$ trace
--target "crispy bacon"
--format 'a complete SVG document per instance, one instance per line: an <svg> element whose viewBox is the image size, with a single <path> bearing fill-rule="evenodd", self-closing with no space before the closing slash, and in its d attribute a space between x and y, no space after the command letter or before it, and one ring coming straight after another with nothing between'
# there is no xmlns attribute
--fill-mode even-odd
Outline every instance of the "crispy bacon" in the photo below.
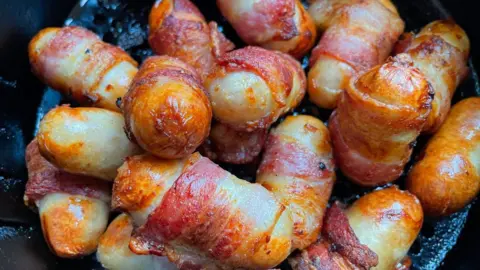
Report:
<svg viewBox="0 0 480 270"><path fill-rule="evenodd" d="M257 181L269 190L284 204L290 209L294 221L293 236L293 249L303 249L311 244L318 238L322 224L318 221L322 220L335 179L335 168L328 130L320 120L310 116L289 116L277 127L270 133L263 158L257 174Z"/></svg>
<svg viewBox="0 0 480 270"><path fill-rule="evenodd" d="M328 26L319 43L312 52L310 60L311 69L308 76L309 86L308 90L312 101L321 107L331 109L335 108L341 92L346 88L350 79L374 66L383 62L388 56L398 38L403 32L404 24L392 4L386 6L382 1L374 0L357 0L353 1L335 0L314 1L311 8L313 17L319 9L321 14L327 13L325 21L319 22L320 25Z"/></svg>
<svg viewBox="0 0 480 270"><path fill-rule="evenodd" d="M234 48L234 44L227 40L223 34L218 30L215 22L206 23L205 19L196 6L188 0L157 0L154 5L149 16L150 35L149 33L149 42L154 52L160 55L167 55L179 58L194 67L199 73L202 78L206 76L214 64L215 58Z"/></svg>
<svg viewBox="0 0 480 270"><path fill-rule="evenodd" d="M104 108L115 111L120 111L115 102L126 93L131 80L137 71L137 63L124 51L118 47L105 43L94 33L84 28L73 26L59 28L46 28L39 32L31 41L29 45L29 57L33 72L43 81L53 88L72 98L81 104Z"/></svg>
<svg viewBox="0 0 480 270"><path fill-rule="evenodd" d="M46 195L52 193L65 193L75 195L80 195L101 200L106 202L110 202L110 187L109 183L96 178L68 173L59 169L45 159L40 153L36 138L26 147L26 160L29 179L26 185L25 196L25 203L30 206L35 205L35 202L42 199Z"/></svg>
<svg viewBox="0 0 480 270"><path fill-rule="evenodd" d="M291 243L291 231L292 225L290 215L284 206L278 203L268 191L259 185L251 184L238 179L222 169L206 158L194 153L189 159L180 176L166 193L158 206L151 212L145 224L135 231L130 243L130 247L136 254L154 254L166 256L183 269L198 269L194 267L209 265L228 265L232 267L242 267L264 269L277 265L290 253Z"/></svg>
<svg viewBox="0 0 480 270"><path fill-rule="evenodd" d="M277 50L290 54L295 57L299 58L306 54L314 44L316 37L316 30L312 20L300 1L296 0L273 0L257 1L247 0L243 1L221 0L217 0L217 4L220 10L234 28L243 41L251 45L257 45L268 49Z"/></svg>
<svg viewBox="0 0 480 270"><path fill-rule="evenodd" d="M336 160L343 173L356 183L367 186L373 186L390 182L398 178L401 174L412 153L413 144L426 123L431 107L433 92L428 82L420 71L413 67L412 59L407 55L401 53L383 65L375 67L350 83L343 93L336 110L331 116L329 127L335 149Z"/></svg>
<svg viewBox="0 0 480 270"><path fill-rule="evenodd" d="M451 105L451 100L457 87L467 74L468 70L467 63L470 47L469 39L463 29L452 21L435 21L424 27L417 35L407 34L397 46L396 52L403 52L408 54L412 57L414 64L426 77L431 84L435 93L434 99L432 103L432 112L429 116L428 121L423 130L428 133L435 133L440 127L446 118Z"/></svg>

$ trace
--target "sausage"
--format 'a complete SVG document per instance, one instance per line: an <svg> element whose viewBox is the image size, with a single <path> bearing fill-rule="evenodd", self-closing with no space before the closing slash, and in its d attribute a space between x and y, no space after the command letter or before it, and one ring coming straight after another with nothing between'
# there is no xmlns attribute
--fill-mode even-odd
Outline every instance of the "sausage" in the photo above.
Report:
<svg viewBox="0 0 480 270"><path fill-rule="evenodd" d="M454 106L438 132L431 138L426 147L420 155L417 162L409 173L407 179L407 189L419 198L427 215L436 216L448 215L458 211L472 201L480 191L480 98L474 97L463 100Z"/></svg>
<svg viewBox="0 0 480 270"><path fill-rule="evenodd" d="M314 117L303 115L289 116L278 126L270 132L262 162L257 173L257 183L261 184L274 194L291 211L294 224L293 233L293 249L303 249L315 242L321 230L321 222L323 218L335 179L335 169L331 144L328 130L322 122Z"/></svg>
<svg viewBox="0 0 480 270"><path fill-rule="evenodd" d="M120 113L98 108L72 108L68 106L60 106L53 109L46 114L40 123L37 139L41 154L49 161L58 167L70 173L86 175L110 181L114 179L117 173L117 168L121 166L125 157L140 153L141 150L127 138L123 130L124 121L123 117Z"/></svg>
<svg viewBox="0 0 480 270"><path fill-rule="evenodd" d="M103 235L101 236L96 256L98 260L105 269L114 270L148 269L165 270L175 270L177 269L174 264L170 263L166 257L147 256L137 255L130 251L129 246L130 237L133 230L133 224L131 218L125 214L121 214L112 221Z"/></svg>
<svg viewBox="0 0 480 270"><path fill-rule="evenodd" d="M70 26L61 28L46 28L42 30L30 41L28 51L33 72L46 84L64 94L71 97L82 105L99 107L115 111L121 111L116 105L117 98L122 98L127 91L130 83L137 71L137 63L124 51L120 48L104 42L94 33L84 28L75 26Z"/></svg>
<svg viewBox="0 0 480 270"><path fill-rule="evenodd" d="M246 0L242 1L228 0L217 0L217 5L223 15L233 27L244 42L250 45L256 45L267 49L280 51L291 55L297 58L301 58L304 55L313 47L316 40L316 31L315 26L310 16L305 10L300 0L272 0L262 1Z"/></svg>
<svg viewBox="0 0 480 270"><path fill-rule="evenodd" d="M256 158L263 147L264 137L269 127L281 116L298 105L305 95L306 79L299 62L288 55L277 51L269 51L259 47L246 47L225 54L218 59L217 64L205 81L205 88L213 107L213 115L217 122L214 127L209 143L205 148L208 156L223 162L231 162L241 164L251 162ZM231 139L216 138L215 134L226 133L236 137ZM248 142L245 138L251 135L256 142ZM240 143L232 146L232 141ZM244 153L250 150L254 150L246 154ZM219 124L227 126L223 127Z"/></svg>
<svg viewBox="0 0 480 270"><path fill-rule="evenodd" d="M167 56L154 56L145 60L141 67L122 103L125 119L126 130L130 138L147 151L161 158L171 159L184 157L189 155L209 136L212 113L211 105L206 95L201 81L196 71L190 66L175 58Z"/></svg>
<svg viewBox="0 0 480 270"><path fill-rule="evenodd" d="M404 168L410 157L417 138L420 134L426 122L431 109L433 91L428 82L421 72L413 66L412 58L405 54L400 54L384 64L373 68L349 84L343 93L337 108L330 117L329 126L333 141L335 158L339 167L346 176L359 185L368 186L373 186L387 183L397 179L402 173Z"/></svg>
<svg viewBox="0 0 480 270"><path fill-rule="evenodd" d="M408 192L400 190L395 186L380 190L376 190L360 198L345 210L337 203L333 204L326 214L321 240L304 251L299 255L289 260L294 270L305 269L333 270L338 269L369 269L388 270L408 268L411 261L406 254L419 233L423 223L423 212L420 203L416 197Z"/></svg>
<svg viewBox="0 0 480 270"><path fill-rule="evenodd" d="M352 1L338 0L317 0L312 2L309 12L315 19L320 28L325 28L322 38L312 52L310 59L310 70L308 74L308 91L311 101L320 107L328 109L335 109L341 92L348 86L350 79L383 62L389 55L395 43L404 30L404 23L393 5L387 0L382 1L374 0L356 0Z"/></svg>
<svg viewBox="0 0 480 270"><path fill-rule="evenodd" d="M28 181L26 187L24 199L27 206L38 209L43 233L47 243L54 254L64 258L75 258L89 255L96 250L99 238L105 229L108 221L110 196L110 187L108 183L90 177L70 174L58 169L41 156L38 146L37 140L34 139L27 147L25 155L28 172Z"/></svg>
<svg viewBox="0 0 480 270"><path fill-rule="evenodd" d="M435 96L432 105L432 110L427 123L424 128L424 132L432 134L437 131L446 118L451 105L451 100L457 87L469 71L467 65L470 43L467 35L461 27L451 21L435 21L425 26L415 37L411 34L405 36L402 41L397 44L396 52L405 52L411 56L415 65L426 77L432 85L435 92Z"/></svg>
<svg viewBox="0 0 480 270"><path fill-rule="evenodd" d="M244 268L251 269L268 269L282 262L291 251L291 239L293 224L289 210L277 201L272 194L259 184L254 184L238 179L206 158L196 153L182 161L152 160L151 156L145 155L128 159L125 169L121 169L114 183L113 201L114 207L128 212L132 210L146 219L137 218L135 222L138 227L134 232L129 247L136 254L150 254L166 256L181 269L216 269L220 267L224 269ZM156 191L149 191L149 186L158 187ZM132 165L133 159L138 165Z"/></svg>
<svg viewBox="0 0 480 270"><path fill-rule="evenodd" d="M205 81L205 87L211 101L214 115L218 121L235 129L245 131L250 131L267 128L282 115L299 104L305 93L305 75L299 63L288 55L278 52L270 51L257 47L246 47L225 54L219 58L217 64Z"/></svg>
<svg viewBox="0 0 480 270"><path fill-rule="evenodd" d="M194 4L188 0L157 0L151 10L149 17L149 43L155 53L159 55L166 55L178 58L194 67L199 73L203 80L214 64L217 57L234 48L234 44L229 41L225 37L217 28L217 24L214 21L207 24L205 18Z"/></svg>

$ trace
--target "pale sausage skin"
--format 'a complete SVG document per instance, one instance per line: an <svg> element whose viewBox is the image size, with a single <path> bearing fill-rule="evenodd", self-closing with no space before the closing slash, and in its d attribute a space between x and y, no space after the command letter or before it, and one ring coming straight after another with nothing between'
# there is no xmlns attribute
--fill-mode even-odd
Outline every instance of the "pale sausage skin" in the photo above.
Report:
<svg viewBox="0 0 480 270"><path fill-rule="evenodd" d="M121 214L112 221L105 232L101 237L96 255L97 258L104 268L110 270L132 270L136 269L141 270L175 270L177 269L174 264L170 263L166 257L160 257L149 255L138 255L133 253L129 248L130 237L133 230L133 223L130 217L126 214Z"/></svg>
<svg viewBox="0 0 480 270"><path fill-rule="evenodd" d="M394 186L380 190L376 190L362 197L344 210L339 203L334 204L327 212L322 234L321 240L290 260L293 270L300 270L315 269L322 270L347 270L362 269L385 270L408 269L411 263L407 253L419 233L423 223L423 212L420 203L416 197L406 191L402 191Z"/></svg>
<svg viewBox="0 0 480 270"><path fill-rule="evenodd" d="M255 136L259 149L263 148L264 137L261 136L267 133L267 129L280 117L297 106L304 97L306 89L306 78L300 63L288 55L277 51L269 51L259 47L246 47L225 54L218 58L216 65L205 81L205 88L212 105L214 117L217 121L216 132L228 132L235 135L233 129L241 133L233 140L240 142L241 146L232 144L227 140L213 138L210 143L219 145L209 145L210 150L215 151L226 148L228 154L218 153L208 154L210 158L217 157L219 161L232 161L236 163L249 163L259 154L252 152L241 159L244 149L254 149L253 144L243 138ZM226 125L226 127L218 127L218 125ZM251 133L255 135L241 135Z"/></svg>
<svg viewBox="0 0 480 270"><path fill-rule="evenodd" d="M342 95L337 108L330 117L329 126L333 141L335 158L339 167L346 176L357 184L365 186L374 186L387 183L395 180L402 174L404 167L409 160L416 140L426 123L431 110L433 91L429 83L420 71L413 66L412 58L405 54L399 54L384 64L373 68L356 79L351 81Z"/></svg>
<svg viewBox="0 0 480 270"><path fill-rule="evenodd" d="M57 168L41 156L36 139L27 146L26 153L26 160L29 178L26 187L24 199L26 205L38 210L45 240L53 253L59 257L68 258L76 258L88 255L95 251L100 237L107 225L109 213L110 191L110 185L106 182L86 176L69 174Z"/></svg>
<svg viewBox="0 0 480 270"><path fill-rule="evenodd" d="M135 224L140 227L134 231L129 247L134 253L166 256L181 269L234 269L238 268L257 269L268 269L277 265L285 259L291 251L292 233L293 226L290 211L276 200L271 193L259 184L252 184L235 177L206 158L196 153L186 159L172 161L162 160L146 155L129 158L120 171L114 184L113 207L125 211L134 213Z"/></svg>
<svg viewBox="0 0 480 270"><path fill-rule="evenodd" d="M133 81L128 92L122 101L127 133L131 139L147 151L161 158L172 159L185 157L193 153L198 146L209 136L212 113L211 105L204 91L203 85L198 74L192 67L178 59L167 56L153 56L145 60Z"/></svg>
<svg viewBox="0 0 480 270"><path fill-rule="evenodd" d="M217 0L217 6L225 17L245 43L262 47L271 50L277 50L291 55L297 58L303 57L313 46L316 39L316 28L309 14L308 14L299 0L268 0L264 1L246 0L242 1L228 0Z"/></svg>
<svg viewBox="0 0 480 270"><path fill-rule="evenodd" d="M293 233L293 249L303 249L316 241L321 230L321 222L323 218L335 179L335 168L329 132L325 125L319 120L311 116L300 115L287 117L281 124L271 131L268 138L264 155L258 171L256 181L261 184L274 194L291 211L294 224Z"/></svg>
<svg viewBox="0 0 480 270"><path fill-rule="evenodd" d="M117 99L122 98L127 91L130 83L137 71L137 63L122 49L104 42L94 33L81 27L73 26L59 28L46 28L42 30L29 42L29 57L33 72L45 83L49 86L80 103L81 105L99 107L115 111L120 111L116 104Z"/></svg>
<svg viewBox="0 0 480 270"><path fill-rule="evenodd" d="M141 149L130 141L123 130L124 122L123 116L119 113L99 108L73 108L64 105L54 108L46 114L40 123L37 139L41 154L49 161L58 167L70 173L86 175L91 176L105 180L111 181L116 177L118 167L120 167L126 157L140 153Z"/></svg>
<svg viewBox="0 0 480 270"><path fill-rule="evenodd" d="M461 101L453 107L440 129L430 140L412 169L408 174L407 183L407 189L419 198L427 215L436 216L448 215L458 211L472 201L480 191L480 98L472 97Z"/></svg>
<svg viewBox="0 0 480 270"><path fill-rule="evenodd" d="M204 17L195 5L190 0L157 0L151 10L149 17L149 42L154 52L159 55L166 55L178 58L194 67L196 69L203 80L208 74L215 63L215 59L226 52L234 49L234 44L227 40L224 36L217 28L217 24L214 22L207 23Z"/></svg>
<svg viewBox="0 0 480 270"><path fill-rule="evenodd" d="M416 35L406 34L401 42L399 42L396 49L397 53L402 52L409 54L412 58L416 67L421 71L432 85L435 93L434 99L432 103L432 110L427 123L424 128L424 132L432 134L437 131L446 118L451 105L451 100L455 92L457 87L468 73L467 63L470 47L470 43L467 35L461 27L451 21L434 21L426 26Z"/></svg>
<svg viewBox="0 0 480 270"><path fill-rule="evenodd" d="M351 79L377 65L382 63L390 55L395 43L404 30L404 24L395 7L387 0L383 1L373 0L356 0L352 1L340 0L318 0L313 2L309 9L317 24L324 32L317 46L313 49L310 59L310 70L308 74L308 91L311 101L320 107L328 109L336 108L338 100Z"/></svg>

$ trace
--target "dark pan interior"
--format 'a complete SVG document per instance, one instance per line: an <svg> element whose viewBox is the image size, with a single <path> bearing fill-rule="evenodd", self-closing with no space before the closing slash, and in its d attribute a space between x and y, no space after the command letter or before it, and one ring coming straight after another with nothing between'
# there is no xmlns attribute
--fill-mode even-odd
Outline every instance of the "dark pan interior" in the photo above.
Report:
<svg viewBox="0 0 480 270"><path fill-rule="evenodd" d="M33 2L20 7L13 1L6 1L22 12L27 10L36 16L28 16L19 23L10 20L4 23L19 26L20 30L13 28L0 39L2 51L7 50L9 54L1 53L8 63L21 62L16 68L0 67L0 86L2 90L0 98L0 269L102 269L92 256L79 260L60 260L50 254L39 229L38 217L23 205L22 199L26 176L24 157L25 146L33 137L39 120L50 109L60 103L67 102L56 92L41 85L29 72L26 54L26 44L33 34L45 25L61 25L64 18L66 24L79 25L89 28L102 36L105 41L117 44L126 50L139 62L152 54L146 41L148 13L153 1L89 0L83 5L77 5L67 17L74 1L39 1L43 3L32 7ZM480 236L476 229L480 223L480 208L475 203L450 217L436 220L432 219L426 220L420 236L410 251L414 264L414 269L477 269L474 255L480 253L480 248L471 245ZM394 0L402 17L407 22L407 30L414 31L433 20L452 16L446 10L452 11L454 17L467 31L472 39L472 51L476 54L475 46L477 37L472 35L476 29L466 15L474 13L464 6L461 10L459 1L444 1L446 8L437 0L416 1ZM215 6L215 0L194 0L207 19L217 21L227 36L239 47L243 45L234 32L221 16ZM340 171L332 199L350 202L370 190L356 187L345 180ZM479 83L473 64L477 58L475 54L470 63L471 73L457 91L453 102L471 96L480 95ZM222 164L222 166L243 179L254 181L256 164L245 166L235 166ZM314 115L326 121L331 111L320 110L306 100L293 113L298 113ZM427 139L423 137L418 140L415 155L424 145ZM8 20L14 13L1 19L0 24L3 28L3 20ZM403 186L403 177L395 183ZM305 58L302 63L307 66L309 58ZM285 263L281 269L289 269ZM460 244L455 245L460 236ZM41 21L32 26L36 20Z"/></svg>

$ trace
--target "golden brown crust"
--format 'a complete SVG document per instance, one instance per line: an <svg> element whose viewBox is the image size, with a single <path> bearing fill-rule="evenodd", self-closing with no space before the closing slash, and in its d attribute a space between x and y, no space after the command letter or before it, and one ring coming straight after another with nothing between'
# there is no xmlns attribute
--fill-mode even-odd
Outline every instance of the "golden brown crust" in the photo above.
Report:
<svg viewBox="0 0 480 270"><path fill-rule="evenodd" d="M225 38L223 34L218 31L216 23L212 22L207 24L204 17L195 5L188 0L157 0L152 9L149 18L150 33L149 34L149 42L154 52L160 55L167 55L178 58L193 66L199 73L202 78L206 76L214 64L215 58L234 48L234 44Z"/></svg>
<svg viewBox="0 0 480 270"><path fill-rule="evenodd" d="M105 202L79 195L69 195L58 193L53 193L46 196L38 202L42 228L45 239L50 248L55 255L65 258L76 258L91 254L95 251L100 237L106 227L108 219L108 207Z"/></svg>
<svg viewBox="0 0 480 270"><path fill-rule="evenodd" d="M210 126L212 115L212 111L209 100L205 94L201 81L194 69L190 66L175 58L166 56L155 56L149 58L143 63L128 92L122 101L127 132L130 138L138 143L142 148L159 157L168 159L181 158L191 154L207 137L210 131Z"/></svg>
<svg viewBox="0 0 480 270"><path fill-rule="evenodd" d="M432 111L424 128L424 132L431 133L436 132L446 118L451 105L451 99L457 87L466 75L468 71L467 64L470 46L468 38L466 34L462 28L451 21L434 21L426 26L414 37L408 34L398 46L396 52L405 52L411 56L415 65L426 77L433 87L435 95L432 105Z"/></svg>
<svg viewBox="0 0 480 270"><path fill-rule="evenodd" d="M458 211L474 199L480 190L480 98L475 97L464 100L453 107L441 128L428 143L425 149L421 154L418 161L408 175L407 186L408 190L416 195L421 201L426 214L435 216L448 215Z"/></svg>
<svg viewBox="0 0 480 270"><path fill-rule="evenodd" d="M118 47L103 42L98 36L86 29L74 26L59 28L48 28L41 30L29 43L29 57L33 72L45 83L55 89L71 97L82 105L88 105L105 108L110 110L119 111L115 101L125 95L129 83L135 74L137 63L124 51ZM112 69L116 69L114 74L108 74ZM115 80L110 79L115 76Z"/></svg>
<svg viewBox="0 0 480 270"><path fill-rule="evenodd" d="M433 93L429 84L422 74L413 65L411 58L407 55L401 54L383 65L375 67L350 83L346 90L342 95L336 111L332 114L329 126L335 148L336 161L341 169L350 179L359 184L367 186L373 186L395 180L400 176L406 163L409 159L413 148L412 146L426 122L427 117L430 112Z"/></svg>
<svg viewBox="0 0 480 270"><path fill-rule="evenodd" d="M309 51L313 46L316 39L316 31L314 23L299 0L277 0L255 1L247 0L243 1L221 0L217 0L217 5L222 13L234 28L243 41L250 45L255 45L274 50L278 50L291 55L297 58L301 57Z"/></svg>

